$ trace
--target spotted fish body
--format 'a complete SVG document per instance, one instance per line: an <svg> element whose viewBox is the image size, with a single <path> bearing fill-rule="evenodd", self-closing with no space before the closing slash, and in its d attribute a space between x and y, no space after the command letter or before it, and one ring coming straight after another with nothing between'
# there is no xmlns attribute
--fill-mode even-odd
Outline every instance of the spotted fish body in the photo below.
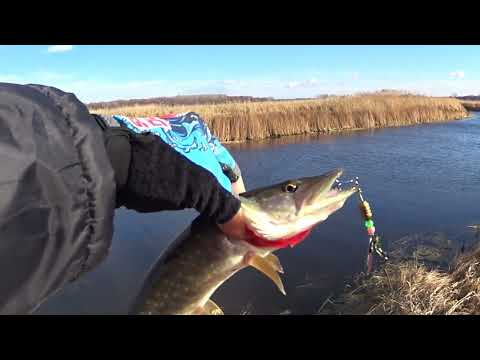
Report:
<svg viewBox="0 0 480 360"><path fill-rule="evenodd" d="M341 174L342 170L336 170L320 176L295 180L241 194L242 209L247 220L247 229L252 238L238 239L229 238L210 220L200 216L170 245L153 266L145 281L144 285L131 310L135 314L181 315L196 314L223 314L222 310L209 298L220 286L237 272L246 267L253 266L273 280L281 292L285 294L281 280L277 273L282 273L283 269L273 252L298 240L300 233L304 239L310 228L324 220L332 213L342 207L347 198L355 192L355 188L344 191L331 189L334 182ZM290 191L289 185L295 186L295 191Z"/></svg>
<svg viewBox="0 0 480 360"><path fill-rule="evenodd" d="M238 271L248 266L243 260L245 254L249 251L248 246L242 242L229 240L215 225L206 222L194 222L184 233L179 236L175 242L160 259L147 280L147 284L154 285L149 289L150 294L139 310L143 314L193 314L202 312L202 308L210 297L219 286Z"/></svg>

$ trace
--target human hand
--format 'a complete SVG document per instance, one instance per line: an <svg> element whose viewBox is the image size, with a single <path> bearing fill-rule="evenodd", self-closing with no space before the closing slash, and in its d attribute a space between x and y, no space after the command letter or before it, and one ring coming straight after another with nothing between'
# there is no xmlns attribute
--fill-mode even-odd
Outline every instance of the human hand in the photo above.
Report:
<svg viewBox="0 0 480 360"><path fill-rule="evenodd" d="M244 179L240 176L238 180L236 182L232 183L232 192L237 196L246 191L245 186L243 180Z"/></svg>
<svg viewBox="0 0 480 360"><path fill-rule="evenodd" d="M228 221L222 224L217 224L221 231L226 235L230 237L238 239L242 239L246 237L246 220L241 207L240 207L237 213Z"/></svg>

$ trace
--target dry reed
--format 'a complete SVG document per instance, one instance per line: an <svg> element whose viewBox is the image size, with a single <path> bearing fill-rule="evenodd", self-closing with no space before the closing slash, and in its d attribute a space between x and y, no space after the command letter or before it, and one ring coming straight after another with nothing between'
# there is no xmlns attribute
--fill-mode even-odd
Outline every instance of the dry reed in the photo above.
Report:
<svg viewBox="0 0 480 360"><path fill-rule="evenodd" d="M256 140L279 136L323 133L335 131L404 126L425 123L445 121L467 117L467 112L458 99L450 98L439 98L410 95L371 95L348 96L297 101L276 101L231 103L208 105L142 105L112 108L89 108L93 112L104 114L121 114L127 116L158 116L163 114L190 111L197 112L206 122L216 136L222 141L235 141Z"/></svg>
<svg viewBox="0 0 480 360"><path fill-rule="evenodd" d="M437 269L429 269L423 264L413 261L389 262L369 277L361 276L357 280L355 289L344 295L340 304L335 306L331 313L343 314L418 315L480 315L480 247L475 250L457 258L450 271L444 271Z"/></svg>

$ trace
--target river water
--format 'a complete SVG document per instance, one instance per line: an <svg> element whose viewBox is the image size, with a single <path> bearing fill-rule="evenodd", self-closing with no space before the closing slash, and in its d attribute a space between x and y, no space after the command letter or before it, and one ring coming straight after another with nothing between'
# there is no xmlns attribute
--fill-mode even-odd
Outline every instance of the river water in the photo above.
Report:
<svg viewBox="0 0 480 360"><path fill-rule="evenodd" d="M366 198L372 206L376 228L387 243L406 235L427 232L444 232L455 238L464 233L468 224L480 222L480 113L473 113L469 119L436 124L350 132L333 135L288 137L253 143L228 145L242 169L247 189L268 185L291 178L317 175L338 167L345 168L344 178L358 176ZM316 312L325 299L342 288L353 275L364 270L368 243L359 211L357 197L352 197L343 208L317 227L305 241L294 248L283 249L277 252L285 270L282 276L287 294L283 296L269 279L253 269L245 269L226 282L212 297L223 309L226 314L310 314ZM42 305L37 314L124 314L140 287L146 272L161 252L187 225L196 215L195 211L167 212L151 214L139 214L119 208L116 215L114 240L110 255L98 268L67 287Z"/></svg>

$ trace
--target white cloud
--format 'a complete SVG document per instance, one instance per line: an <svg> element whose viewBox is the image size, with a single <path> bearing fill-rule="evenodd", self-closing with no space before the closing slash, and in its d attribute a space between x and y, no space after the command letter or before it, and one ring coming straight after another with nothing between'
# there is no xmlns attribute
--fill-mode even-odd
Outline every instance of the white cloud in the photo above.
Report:
<svg viewBox="0 0 480 360"><path fill-rule="evenodd" d="M53 68L40 68L35 72L19 74L9 73L0 74L0 82L10 82L22 84L31 83L37 83L53 86L67 92L73 92L82 102L92 102L124 99L143 98L195 94L223 94L233 96L245 96L287 98L293 98L314 97L321 94L341 95L385 89L398 89L435 96L448 96L453 93L460 95L480 94L480 81L472 78L464 78L460 81L456 78L428 80L371 79L352 80L352 73L344 74L345 78L341 81L312 78L303 80L289 81L282 79L236 79L172 81L151 79L147 80L124 81L118 80L103 80L99 78L83 78L74 74L58 72Z"/></svg>
<svg viewBox="0 0 480 360"><path fill-rule="evenodd" d="M3 74L5 75L0 74L0 82L13 83L20 83L22 79L20 76L12 74Z"/></svg>
<svg viewBox="0 0 480 360"><path fill-rule="evenodd" d="M461 79L465 77L465 75L464 71L452 71L454 72L450 72L449 75L452 78L457 79Z"/></svg>
<svg viewBox="0 0 480 360"><path fill-rule="evenodd" d="M234 85L239 83L239 81L237 80L224 80L223 83L225 85Z"/></svg>
<svg viewBox="0 0 480 360"><path fill-rule="evenodd" d="M288 88L295 88L299 86L300 82L298 81L293 81L289 82L286 86Z"/></svg>
<svg viewBox="0 0 480 360"><path fill-rule="evenodd" d="M73 49L73 45L54 45L48 47L47 52L51 53L55 53L66 52L70 51Z"/></svg>
<svg viewBox="0 0 480 360"><path fill-rule="evenodd" d="M353 72L351 76L351 79L356 81L357 80L361 79L360 78L360 73L358 72Z"/></svg>
<svg viewBox="0 0 480 360"><path fill-rule="evenodd" d="M292 81L287 83L286 87L290 89L299 88L307 88L316 86L320 82L315 78L310 78L312 79L301 81Z"/></svg>
<svg viewBox="0 0 480 360"><path fill-rule="evenodd" d="M343 95L366 91L376 91L382 89L399 89L434 96L448 96L454 92L460 95L476 94L480 93L480 81L463 79L459 81L453 79L422 81L409 81L371 80L367 82L359 81L328 82L315 79L300 81L285 82L280 80L271 81L250 79L226 83L222 80L195 80L182 82L170 81L145 81L111 82L91 79L82 81L63 81L57 85L60 89L74 93L83 101L88 102L138 98L195 94L208 94L219 93L232 96L246 96L283 98L314 97L319 94L326 94ZM49 85L56 86L55 82Z"/></svg>

